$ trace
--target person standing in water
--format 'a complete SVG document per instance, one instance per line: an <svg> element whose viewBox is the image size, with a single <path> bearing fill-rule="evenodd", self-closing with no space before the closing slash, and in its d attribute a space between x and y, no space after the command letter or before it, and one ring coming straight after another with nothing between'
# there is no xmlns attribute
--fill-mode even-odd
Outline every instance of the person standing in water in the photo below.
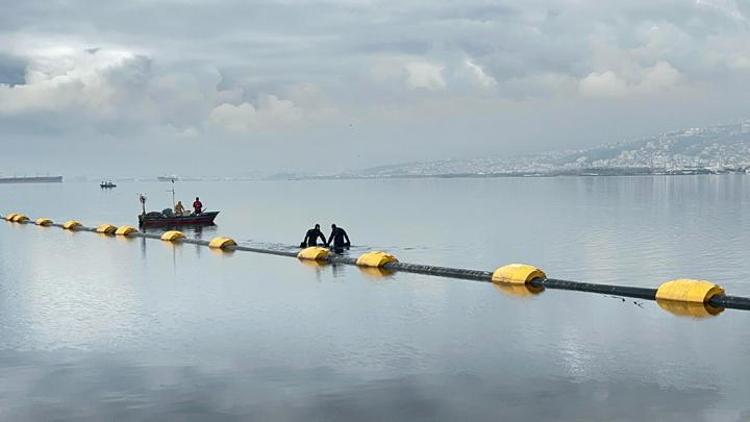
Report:
<svg viewBox="0 0 750 422"><path fill-rule="evenodd" d="M306 233L305 238L301 244L301 247L312 247L317 246L317 239L320 238L322 242L322 244L326 245L326 239L324 235L320 229L320 224L315 224L314 228L309 229Z"/></svg>
<svg viewBox="0 0 750 422"><path fill-rule="evenodd" d="M344 229L333 224L331 226L332 231L326 244L329 247L332 243L334 249L339 250L350 247L351 244L348 235Z"/></svg>

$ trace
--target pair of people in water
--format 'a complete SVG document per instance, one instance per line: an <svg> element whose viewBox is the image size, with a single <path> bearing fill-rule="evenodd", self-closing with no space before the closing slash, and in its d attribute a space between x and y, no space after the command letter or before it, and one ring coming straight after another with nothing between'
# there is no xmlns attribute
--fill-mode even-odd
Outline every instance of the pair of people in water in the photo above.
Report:
<svg viewBox="0 0 750 422"><path fill-rule="evenodd" d="M316 223L315 227L308 230L303 241L300 246L303 247L318 246L317 240L320 238L324 246L331 246L335 249L341 249L350 247L351 243L347 233L344 229L333 224L331 226L331 232L329 237L326 241L326 238L320 229L320 225Z"/></svg>
<svg viewBox="0 0 750 422"><path fill-rule="evenodd" d="M193 204L194 212L195 215L200 215L202 212L203 205L198 196L196 198ZM174 208L175 215L181 216L185 215L186 211L181 201L178 201Z"/></svg>

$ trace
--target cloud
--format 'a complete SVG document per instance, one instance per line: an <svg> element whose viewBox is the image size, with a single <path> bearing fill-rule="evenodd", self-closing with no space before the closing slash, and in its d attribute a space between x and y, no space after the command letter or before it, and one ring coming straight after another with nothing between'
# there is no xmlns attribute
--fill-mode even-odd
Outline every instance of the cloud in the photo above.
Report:
<svg viewBox="0 0 750 422"><path fill-rule="evenodd" d="M697 126L689 117L731 119L750 106L750 97L741 93L750 82L750 31L747 2L730 0L605 2L590 0L467 1L451 2L376 0L364 2L347 0L186 2L167 0L119 3L115 6L93 1L75 0L68 2L9 2L0 18L0 129L8 136L34 137L39 144L105 141L109 145L130 144L137 133L160 138L148 148L169 150L169 137L212 138L212 144L253 137L236 135L260 131L285 137L289 128L321 129L317 136L330 142L337 154L367 155L365 139L382 139L394 120L382 121L379 116L403 116L396 133L414 133L393 160L416 160L427 145L433 153L451 155L456 138L475 143L459 151L477 154L532 148L555 148L560 144L583 142L579 136L541 135L539 119L559 122L561 110L571 114L594 107L602 115L598 121L616 121L626 112L650 115L671 106L683 110L670 126ZM357 136L338 129L343 116L360 124ZM613 136L609 130L587 131L592 138ZM630 125L632 135L648 133L646 126ZM311 130L289 142L310 143ZM481 134L475 122L490 115ZM588 128L598 123L581 118ZM702 101L685 102L686 95ZM470 127L471 138L460 135Z"/></svg>
<svg viewBox="0 0 750 422"><path fill-rule="evenodd" d="M231 131L240 132L247 132L259 129L267 129L280 128L298 123L303 117L303 112L292 101L281 99L274 95L264 95L258 100L257 105L246 102L236 105L225 103L221 104L213 109L210 114L210 121L214 124Z"/></svg>
<svg viewBox="0 0 750 422"><path fill-rule="evenodd" d="M650 67L639 69L638 73L632 76L635 80L627 80L610 70L600 73L594 71L579 81L579 89L582 95L595 98L617 98L633 94L642 95L654 95L660 92L672 89L680 83L682 76L678 70L665 61L660 61Z"/></svg>
<svg viewBox="0 0 750 422"><path fill-rule="evenodd" d="M626 81L617 76L613 71L606 71L602 73L592 72L580 81L580 90L583 95L591 97L620 97L626 95L628 90Z"/></svg>
<svg viewBox="0 0 750 422"><path fill-rule="evenodd" d="M637 86L637 89L653 94L657 91L668 90L676 86L681 81L682 77L681 73L666 61L659 61L654 66L644 69L642 73L642 79Z"/></svg>
<svg viewBox="0 0 750 422"><path fill-rule="evenodd" d="M244 133L259 131L284 131L298 128L302 126L313 126L338 115L338 110L329 104L322 91L315 84L303 83L287 87L283 90L285 98L272 94L263 94L253 101L240 100L245 97L240 90L221 91L219 97L224 100L211 110L208 119L212 125L231 132Z"/></svg>
<svg viewBox="0 0 750 422"><path fill-rule="evenodd" d="M175 134L196 136L200 127L210 124L232 131L266 130L304 123L305 119L314 115L319 117L333 109L323 102L320 90L314 84L297 84L282 88L292 99L283 99L273 94L258 94L254 103L245 98L252 94L243 86L232 86L225 89L219 88L222 78L220 72L211 66L187 69L157 66L151 58L121 49L99 48L61 48L53 50L38 51L31 56L22 79L14 84L0 84L0 114L13 115L43 113L52 113L77 116L89 125L105 129L115 122L128 122L135 129L159 126L175 128ZM304 107L319 108L318 112L312 113Z"/></svg>
<svg viewBox="0 0 750 422"><path fill-rule="evenodd" d="M64 50L47 55L30 58L23 80L15 84L0 84L0 113L15 113L56 110L67 108L78 108L94 113L106 113L111 111L110 107L116 103L116 98L123 85L117 79L117 69L136 69L149 64L143 58L124 51L68 51Z"/></svg>
<svg viewBox="0 0 750 422"><path fill-rule="evenodd" d="M696 0L696 6L715 10L733 19L745 22L747 18L740 8L739 1L735 0Z"/></svg>
<svg viewBox="0 0 750 422"><path fill-rule="evenodd" d="M25 67L26 63L20 58L10 54L0 52L0 84L11 85L22 83L24 82Z"/></svg>
<svg viewBox="0 0 750 422"><path fill-rule="evenodd" d="M486 89L492 88L498 85L498 81L471 59L448 56L442 58L441 62L433 61L427 61L415 56L379 56L371 68L371 78L386 89L390 88L428 91L457 93L475 88Z"/></svg>
<svg viewBox="0 0 750 422"><path fill-rule="evenodd" d="M497 81L486 73L483 68L478 65L467 59L464 63L466 68L468 69L475 82L479 85L486 88L492 87L497 85Z"/></svg>
<svg viewBox="0 0 750 422"><path fill-rule="evenodd" d="M405 69L407 74L405 82L408 88L415 89L440 90L446 88L446 83L442 74L444 66L437 64L426 62L410 62L405 65Z"/></svg>

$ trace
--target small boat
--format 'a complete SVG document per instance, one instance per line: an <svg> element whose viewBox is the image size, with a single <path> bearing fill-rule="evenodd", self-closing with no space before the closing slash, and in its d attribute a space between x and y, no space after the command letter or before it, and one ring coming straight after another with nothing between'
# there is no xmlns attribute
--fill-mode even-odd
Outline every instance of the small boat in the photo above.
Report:
<svg viewBox="0 0 750 422"><path fill-rule="evenodd" d="M192 214L183 216L171 215L166 215L162 212L149 212L138 216L139 226L144 227L167 227L190 226L205 226L214 225L214 220L220 211L207 211L200 214Z"/></svg>
<svg viewBox="0 0 750 422"><path fill-rule="evenodd" d="M100 183L100 188L104 189L108 189L115 188L117 185L112 182L113 181L108 181L104 182L104 181Z"/></svg>
<svg viewBox="0 0 750 422"><path fill-rule="evenodd" d="M142 206L142 212L138 217L139 227L159 227L163 228L183 226L207 226L214 225L214 220L220 211L204 211L199 214L192 213L183 215L178 215L173 212L173 208L167 208L160 212L156 211L146 212L146 203L147 199L144 194L139 194L139 200ZM174 179L172 181L172 202L175 203Z"/></svg>

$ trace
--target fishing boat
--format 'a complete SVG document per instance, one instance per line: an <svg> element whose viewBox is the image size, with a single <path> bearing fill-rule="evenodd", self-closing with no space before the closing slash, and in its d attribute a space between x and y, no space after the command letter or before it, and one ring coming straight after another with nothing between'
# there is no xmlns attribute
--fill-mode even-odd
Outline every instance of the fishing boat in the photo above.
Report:
<svg viewBox="0 0 750 422"><path fill-rule="evenodd" d="M102 181L100 184L100 188L105 189L109 189L114 188L118 185L114 184L112 181Z"/></svg>
<svg viewBox="0 0 750 422"><path fill-rule="evenodd" d="M206 226L215 225L214 220L220 211L207 211L200 214L193 214L180 216L174 215L166 215L162 212L150 212L142 214L138 216L139 226L144 227L164 228L169 227L192 226Z"/></svg>
<svg viewBox="0 0 750 422"><path fill-rule="evenodd" d="M146 212L146 202L147 198L143 193L138 196L142 206L142 213L138 216L139 226L145 228L149 227L158 228L178 227L183 226L206 226L215 225L214 221L220 211L204 211L198 214L193 213L178 215L173 212L173 208L167 208L160 212L156 211ZM172 203L175 204L175 199L174 180L172 180Z"/></svg>

